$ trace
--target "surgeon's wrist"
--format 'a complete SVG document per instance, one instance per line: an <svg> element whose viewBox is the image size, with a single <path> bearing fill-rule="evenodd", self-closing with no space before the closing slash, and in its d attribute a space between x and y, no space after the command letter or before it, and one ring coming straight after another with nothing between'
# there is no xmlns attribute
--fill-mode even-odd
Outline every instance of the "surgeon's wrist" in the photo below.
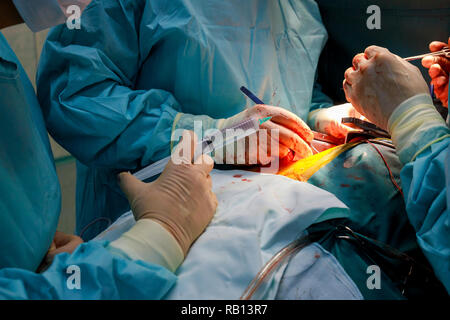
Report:
<svg viewBox="0 0 450 320"><path fill-rule="evenodd" d="M415 159L417 155L434 142L439 140L450 132L444 120L436 110L429 94L418 94L402 102L391 114L388 121L388 130L397 149L397 153L402 163L405 164Z"/></svg>
<svg viewBox="0 0 450 320"><path fill-rule="evenodd" d="M142 260L151 263L157 264L162 266L173 272L177 269L184 259L184 254L178 242L170 232L155 220L149 219L139 219L136 223L130 230L125 233L118 239L112 242L108 245L108 249L114 253L120 252L124 253L127 257L133 260Z"/></svg>
<svg viewBox="0 0 450 320"><path fill-rule="evenodd" d="M393 111L389 117L388 122L388 129L390 133L394 129L398 122L405 114L405 113L409 111L414 107L418 105L427 105L433 107L433 102L431 96L428 94L421 93L423 94L418 94L414 96L407 99L398 105Z"/></svg>
<svg viewBox="0 0 450 320"><path fill-rule="evenodd" d="M307 125L313 130L318 131L316 127L316 120L319 113L319 112L323 110L324 109L317 109L310 112L309 112L307 120Z"/></svg>

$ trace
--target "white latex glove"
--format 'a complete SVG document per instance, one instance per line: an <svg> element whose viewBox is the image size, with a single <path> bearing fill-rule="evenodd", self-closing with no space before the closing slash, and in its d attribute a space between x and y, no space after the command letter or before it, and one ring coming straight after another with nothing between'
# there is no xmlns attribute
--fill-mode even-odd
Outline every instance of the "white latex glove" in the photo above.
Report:
<svg viewBox="0 0 450 320"><path fill-rule="evenodd" d="M217 125L218 129L228 128L234 125L252 117L259 119L263 119L267 117L272 117L270 120L260 125L260 129L265 129L268 131L262 130L258 133L258 148L249 148L249 144L246 142L245 151L246 155L233 154L234 158L245 157L246 164L253 164L248 162L249 159L257 159L257 163L262 164L267 164L275 157L282 159L293 155L293 160L298 160L312 155L312 151L309 145L314 136L310 128L298 116L287 110L279 107L264 105L256 105L228 119L219 119ZM277 154L272 155L271 145L272 139L278 147ZM217 163L226 163L219 159L225 155L217 152L215 158ZM269 135L266 140L266 144L262 144L261 134L265 134L266 131ZM272 130L278 130L278 139L276 139ZM256 152L259 148L261 152ZM247 141L251 140L250 137Z"/></svg>
<svg viewBox="0 0 450 320"><path fill-rule="evenodd" d="M320 109L312 111L309 116L309 122L313 128L317 131L327 134L331 135L337 138L345 138L349 132L355 131L355 129L348 125L342 124L342 118L349 117L353 117L365 120L365 119L359 112L355 110L351 103L345 103L347 104L338 105L327 108Z"/></svg>
<svg viewBox="0 0 450 320"><path fill-rule="evenodd" d="M204 230L211 220L217 206L217 200L215 195L212 191L212 182L209 174L213 167L213 161L209 156L203 155L199 164L193 164L191 155L188 159L185 154L193 155L196 142L193 132L185 131L181 140L174 152L175 152L162 174L156 181L149 183L144 183L128 173L119 174L120 186L127 197L136 220L148 219L156 222L166 229L176 240L185 256L191 245ZM179 155L177 162L181 164L174 164L173 159ZM185 152L188 148L192 148L190 152Z"/></svg>
<svg viewBox="0 0 450 320"><path fill-rule="evenodd" d="M371 46L366 49L364 54L359 54L354 57L353 62L353 67L346 70L343 85L347 100L352 103L356 110L366 117L370 121L374 123L383 129L387 130L387 123L393 111L404 101L418 94L424 93L427 94L429 89L418 68L398 56L391 53L387 49L375 46Z"/></svg>

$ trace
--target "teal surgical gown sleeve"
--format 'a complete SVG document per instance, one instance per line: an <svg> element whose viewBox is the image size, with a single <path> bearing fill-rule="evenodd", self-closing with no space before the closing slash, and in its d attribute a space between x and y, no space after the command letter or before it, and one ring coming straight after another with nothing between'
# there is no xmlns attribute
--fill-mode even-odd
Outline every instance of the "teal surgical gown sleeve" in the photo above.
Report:
<svg viewBox="0 0 450 320"><path fill-rule="evenodd" d="M313 89L313 93L311 103L310 112L318 109L325 108L333 106L333 100L327 96L327 95L322 92L322 88L320 84L316 82L314 85Z"/></svg>
<svg viewBox="0 0 450 320"><path fill-rule="evenodd" d="M92 241L81 245L71 254L64 253L56 255L54 260L50 267L42 273L38 273L18 268L6 268L0 269L0 299L81 299L85 300L110 299L160 299L175 285L176 277L173 273L162 267L139 260L135 261L125 258L121 255L112 254L107 248L107 242Z"/></svg>
<svg viewBox="0 0 450 320"><path fill-rule="evenodd" d="M136 89L136 83L144 58L140 53L144 39L140 37L139 27L144 7L145 1L106 1L92 1L82 15L82 30L70 30L64 25L56 28L51 32L43 49L42 60L38 76L38 95L42 105L49 132L72 154L84 164L130 169L168 155L172 123L179 106L171 93L155 88L144 90Z"/></svg>
<svg viewBox="0 0 450 320"><path fill-rule="evenodd" d="M166 268L136 259L132 260L120 248L112 251L107 242L90 242L83 244L71 255L65 253L57 255L50 267L43 273L35 273L50 245L57 227L61 201L61 195L49 141L41 111L33 87L15 55L0 32L0 147L0 299L158 299L165 295L174 283L176 276ZM153 256L145 261L155 261ZM80 288L76 289L78 279ZM171 260L158 259L162 262ZM76 274L79 270L79 280Z"/></svg>
<svg viewBox="0 0 450 320"><path fill-rule="evenodd" d="M0 253L0 268L9 267L19 267L29 270L36 270L52 241L58 221L61 204L61 192L48 137L40 108L32 85L17 58L0 31Z"/></svg>
<svg viewBox="0 0 450 320"><path fill-rule="evenodd" d="M193 123L189 119L200 116L216 119L230 117L253 105L239 90L240 86L245 85L268 104L283 106L305 119L309 111L318 59L327 37L317 5L313 0L295 1L249 0L209 1L184 0L93 0L83 13L81 20L81 29L70 30L64 25L52 29L44 46L37 77L38 95L49 131L54 138L80 161L77 166L77 232L85 231L84 239L92 238L106 227L103 221L113 221L129 208L117 185L115 177L117 170L132 170L149 164L169 154L171 134L175 118L183 115L184 123ZM108 212L107 219L97 220L102 212ZM191 128L187 125L180 129Z"/></svg>
<svg viewBox="0 0 450 320"><path fill-rule="evenodd" d="M331 98L330 98L325 94L322 91L321 85L319 83L315 82L313 89L313 93L311 103L310 111L307 118L307 123L310 128L314 130L318 130L315 128L315 124L318 110L325 108L331 107L334 104Z"/></svg>
<svg viewBox="0 0 450 320"><path fill-rule="evenodd" d="M393 113L389 120L389 130L395 143L400 160L405 165L401 172L401 177L406 203L406 210L410 221L416 231L418 243L432 266L436 275L450 294L450 152L450 131L443 119L435 110L429 95L417 95L402 103Z"/></svg>

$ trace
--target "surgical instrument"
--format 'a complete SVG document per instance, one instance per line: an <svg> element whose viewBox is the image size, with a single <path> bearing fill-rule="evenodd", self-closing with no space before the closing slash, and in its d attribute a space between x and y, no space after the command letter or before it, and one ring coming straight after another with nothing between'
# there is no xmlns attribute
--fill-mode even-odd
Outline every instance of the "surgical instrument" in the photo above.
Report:
<svg viewBox="0 0 450 320"><path fill-rule="evenodd" d="M344 124L352 124L363 130L362 132L351 132L347 134L345 141L346 143L348 142L357 136L365 135L377 138L390 138L389 133L373 124L367 121L362 120L358 118L350 117L345 117L340 121Z"/></svg>
<svg viewBox="0 0 450 320"><path fill-rule="evenodd" d="M238 141L255 133L259 130L259 125L269 120L272 117L267 117L263 119L257 119L252 117L233 126L219 130L214 134L205 138L197 144L195 149L194 160L203 154L208 154L229 144ZM134 173L134 176L142 181L157 175L161 173L171 158L171 156L168 156Z"/></svg>
<svg viewBox="0 0 450 320"><path fill-rule="evenodd" d="M412 61L416 60L421 59L427 56L443 56L447 58L450 58L450 49L447 47L442 48L444 49L434 52L432 52L420 55L404 58L405 61Z"/></svg>
<svg viewBox="0 0 450 320"><path fill-rule="evenodd" d="M240 89L243 93L255 103L258 104L264 104L264 102L257 97L249 90L246 87L242 86L241 85Z"/></svg>

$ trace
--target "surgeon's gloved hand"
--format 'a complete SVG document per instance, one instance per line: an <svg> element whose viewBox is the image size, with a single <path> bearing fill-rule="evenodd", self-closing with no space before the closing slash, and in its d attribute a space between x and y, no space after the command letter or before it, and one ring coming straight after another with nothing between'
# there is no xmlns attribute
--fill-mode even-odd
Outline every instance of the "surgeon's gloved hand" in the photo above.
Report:
<svg viewBox="0 0 450 320"><path fill-rule="evenodd" d="M217 200L215 195L212 191L212 182L209 174L213 167L213 160L205 154L193 164L193 157L196 140L192 132L185 131L180 142L174 151L172 158L161 175L156 181L149 183L144 183L128 173L119 174L120 186L128 199L134 215L137 221L144 220L150 220L158 223L171 234L186 255L191 245L204 230L212 218L217 206Z"/></svg>
<svg viewBox="0 0 450 320"><path fill-rule="evenodd" d="M242 164L236 160L240 158L245 158L246 164L256 164L249 159L257 159L257 164L267 164L276 157L281 159L292 156L292 160L298 160L312 155L312 151L309 145L314 136L310 128L297 116L284 108L265 105L256 105L251 108L247 109L236 115L227 119L220 119L217 124L218 129L228 128L245 120L250 118L263 119L271 116L271 119L260 125L260 130L257 134L257 148L248 143L252 138L248 138L245 147L245 155L239 154L240 148L235 148L238 152L231 148L232 156L230 157L224 153L215 153L215 160L219 163L229 163L225 160L234 157L235 163ZM277 146L278 150L274 150L272 146ZM226 154L230 150L226 148ZM266 134L266 138L261 136Z"/></svg>
<svg viewBox="0 0 450 320"><path fill-rule="evenodd" d="M348 125L342 124L342 118L350 117L358 118L364 120L366 119L353 107L351 103L345 103L347 104L338 105L327 108L319 109L310 112L308 119L308 123L317 131L333 136L337 138L345 138L349 132L355 131L356 129Z"/></svg>
<svg viewBox="0 0 450 320"><path fill-rule="evenodd" d="M353 62L353 66L346 70L343 85L347 100L363 115L370 121L382 128L387 129L389 119L393 111L404 101L416 95L429 93L429 89L418 68L407 62L398 56L391 53L387 49L375 46L371 46L366 49L364 54L359 54L354 57Z"/></svg>
<svg viewBox="0 0 450 320"><path fill-rule="evenodd" d="M422 59L422 64L425 68L429 69L429 74L432 80L431 82L434 86L434 92L437 98L440 99L443 105L448 108L449 77L450 69L450 59L446 57L442 56L427 56ZM450 37L447 44L443 42L435 41L431 42L429 46L431 52L435 52L441 50L446 46L450 47Z"/></svg>

